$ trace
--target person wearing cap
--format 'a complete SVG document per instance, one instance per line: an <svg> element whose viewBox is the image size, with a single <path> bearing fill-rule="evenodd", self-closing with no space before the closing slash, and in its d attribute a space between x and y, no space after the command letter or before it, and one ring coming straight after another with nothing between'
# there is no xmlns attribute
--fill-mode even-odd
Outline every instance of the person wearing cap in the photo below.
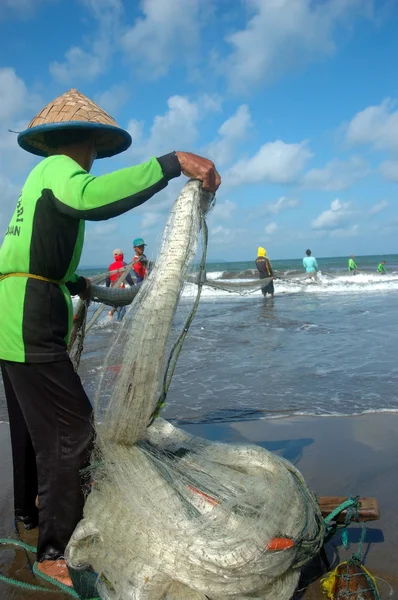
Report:
<svg viewBox="0 0 398 600"><path fill-rule="evenodd" d="M255 262L259 273L260 279L265 279L266 277L269 281L260 289L265 299L269 292L271 298L275 297L274 296L274 274L271 263L267 255L266 250L262 247L258 247L257 258Z"/></svg>
<svg viewBox="0 0 398 600"><path fill-rule="evenodd" d="M13 460L15 517L29 527L39 524L37 552L38 572L72 586L64 557L65 548L75 527L81 518L84 502L84 469L88 464L93 441L92 407L67 353L67 344L73 316L71 294L89 297L89 282L76 274L83 247L85 221L100 221L121 215L145 202L168 185L169 180L183 175L203 181L203 189L215 192L221 181L213 162L187 152L175 151L139 164L96 177L90 173L94 160L116 155L131 146L131 136L97 105L75 89L71 89L45 107L18 136L18 143L24 150L44 158L31 171L22 189L0 250L0 311L8 317L3 320L0 339L0 361L9 415ZM34 505L37 494L39 509Z"/></svg>
<svg viewBox="0 0 398 600"><path fill-rule="evenodd" d="M147 275L148 264L148 260L144 253L146 244L142 238L137 238L133 240L133 247L135 251L135 255L133 259L133 269L135 273L137 279L137 283L141 283Z"/></svg>
<svg viewBox="0 0 398 600"><path fill-rule="evenodd" d="M348 261L348 270L351 274L355 275L356 272L359 271L359 270L354 260L355 256L353 255L351 255Z"/></svg>
<svg viewBox="0 0 398 600"><path fill-rule="evenodd" d="M317 273L319 269L317 261L315 257L311 256L311 250L307 249L306 251L306 255L303 259L303 265L306 270L306 273L308 273L310 278L316 278Z"/></svg>
<svg viewBox="0 0 398 600"><path fill-rule="evenodd" d="M115 286L117 285L117 282L121 277L124 271L124 267L128 264L124 262L124 255L121 249L115 249L113 252L114 262L110 264L108 270L110 273L106 280L106 287ZM117 317L119 321L122 319L126 311L126 307L114 307L107 313L111 319L116 311ZM125 288L125 280L130 286L134 286L134 282L129 271L126 276L124 280L118 287L121 288Z"/></svg>

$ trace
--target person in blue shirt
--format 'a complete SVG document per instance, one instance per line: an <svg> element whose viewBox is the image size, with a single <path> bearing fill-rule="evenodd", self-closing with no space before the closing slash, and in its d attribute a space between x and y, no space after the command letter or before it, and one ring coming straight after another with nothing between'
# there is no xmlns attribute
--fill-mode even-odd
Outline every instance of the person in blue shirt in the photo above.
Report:
<svg viewBox="0 0 398 600"><path fill-rule="evenodd" d="M306 257L303 258L303 265L306 269L306 273L310 274L311 277L316 277L317 271L319 270L316 258L311 256L311 250L307 249L306 252Z"/></svg>

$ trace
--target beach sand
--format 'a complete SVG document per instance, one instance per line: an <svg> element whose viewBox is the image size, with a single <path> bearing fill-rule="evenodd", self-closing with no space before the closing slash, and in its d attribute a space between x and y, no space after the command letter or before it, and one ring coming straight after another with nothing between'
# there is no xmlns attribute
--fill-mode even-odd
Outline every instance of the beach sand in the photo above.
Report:
<svg viewBox="0 0 398 600"><path fill-rule="evenodd" d="M381 599L398 598L398 513L396 508L398 484L398 415L385 413L346 417L330 417L316 418L304 417L184 426L188 432L215 440L255 443L288 459L298 467L313 490L319 495L351 495L373 496L378 499L381 512L380 520L369 524L367 538L364 549L366 567L377 577ZM12 480L8 425L0 423L0 463L1 487L0 496L0 537L14 537L12 519ZM0 552L0 573L35 583L26 566L26 556L24 552L2 548ZM319 565L314 563L308 571L304 583L305 589L296 593L295 600L321 599L319 580ZM0 582L0 598L5 600L14 599L39 600L46 596L42 592L18 590ZM327 548L328 558L335 563L349 556L342 549L340 537L338 534ZM349 528L349 538L354 542L359 540L360 528L354 525ZM24 532L24 539L29 543L34 543L34 532ZM69 596L59 593L50 595L55 600L66 600ZM353 543L352 550L357 550L357 544ZM313 582L307 585L313 577Z"/></svg>

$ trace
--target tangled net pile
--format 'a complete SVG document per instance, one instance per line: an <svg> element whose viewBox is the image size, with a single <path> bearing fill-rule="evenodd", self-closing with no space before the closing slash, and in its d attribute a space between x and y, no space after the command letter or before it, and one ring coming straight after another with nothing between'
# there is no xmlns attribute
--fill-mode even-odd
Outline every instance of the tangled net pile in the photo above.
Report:
<svg viewBox="0 0 398 600"><path fill-rule="evenodd" d="M293 594L298 582L301 566L318 553L324 539L324 524L315 498L305 484L300 474L290 463L257 446L215 443L189 435L160 418L153 420L164 398L166 365L169 354L169 336L179 298L189 265L195 254L197 239L201 228L206 231L204 216L212 202L212 197L202 191L197 181L189 181L175 203L165 231L160 256L154 269L141 288L134 302L135 313L129 325L129 336L123 351L123 363L97 439L97 455L93 461L94 484L85 506L84 517L76 529L67 549L68 564L77 570L91 566L100 576L99 593L104 600L217 600L241 599L288 600Z"/></svg>

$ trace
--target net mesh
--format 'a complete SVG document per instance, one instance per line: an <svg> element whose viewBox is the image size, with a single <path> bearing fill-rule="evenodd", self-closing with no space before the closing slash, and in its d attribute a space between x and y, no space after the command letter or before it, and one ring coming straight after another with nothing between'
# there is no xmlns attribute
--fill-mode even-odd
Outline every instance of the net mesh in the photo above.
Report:
<svg viewBox="0 0 398 600"><path fill-rule="evenodd" d="M288 462L257 446L216 443L192 436L158 417L148 428L164 395L169 352L177 347L183 336L173 343L176 308L190 263L195 255L198 235L212 201L196 181L189 181L177 199L166 227L159 257L153 270L142 286L107 357L107 368L102 372L101 395L109 394L101 428L98 432L96 453L92 464L94 484L85 506L84 515L67 548L67 561L75 569L92 568L100 577L99 593L104 600L215 600L260 598L266 600L287 600L292 597L300 575L300 567L318 553L324 539L324 525L317 502L298 471ZM189 326L192 310L184 321L183 334Z"/></svg>

